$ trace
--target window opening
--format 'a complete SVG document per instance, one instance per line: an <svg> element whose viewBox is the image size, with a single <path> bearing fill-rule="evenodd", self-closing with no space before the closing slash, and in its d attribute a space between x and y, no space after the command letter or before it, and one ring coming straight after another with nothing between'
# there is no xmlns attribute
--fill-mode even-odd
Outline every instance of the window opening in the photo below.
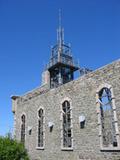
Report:
<svg viewBox="0 0 120 160"><path fill-rule="evenodd" d="M21 125L21 141L24 145L25 141L25 115L22 115L21 120L22 124Z"/></svg>
<svg viewBox="0 0 120 160"><path fill-rule="evenodd" d="M113 111L112 102L112 98L110 89L106 88L103 88L99 93L100 110L101 124L102 132L103 146L106 147L113 145L111 146L116 147L118 146L117 141L115 129L114 115Z"/></svg>
<svg viewBox="0 0 120 160"><path fill-rule="evenodd" d="M67 101L65 101L62 106L63 114L63 147L67 148L71 148L72 146L72 137L71 122L71 112L70 103Z"/></svg>
<svg viewBox="0 0 120 160"><path fill-rule="evenodd" d="M44 117L43 113L43 109L40 109L38 112L38 118L39 116L38 123L38 147L43 147L43 121Z"/></svg>

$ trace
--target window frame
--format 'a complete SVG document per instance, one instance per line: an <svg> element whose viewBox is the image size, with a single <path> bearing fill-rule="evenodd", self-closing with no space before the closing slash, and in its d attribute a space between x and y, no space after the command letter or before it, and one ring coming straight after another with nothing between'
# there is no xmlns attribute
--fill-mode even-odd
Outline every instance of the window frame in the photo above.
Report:
<svg viewBox="0 0 120 160"><path fill-rule="evenodd" d="M26 115L25 113L22 113L20 117L20 122L21 120L20 127L20 142L24 144L25 146L26 140L26 118L27 120ZM22 127L23 123L22 120L22 116L25 116L25 121L24 126L25 124L24 129L24 143L22 140Z"/></svg>
<svg viewBox="0 0 120 160"><path fill-rule="evenodd" d="M45 146L45 111L43 107L39 107L37 111L37 130L36 134L37 132L36 141L36 149L39 150L44 150ZM41 108L43 111L43 146L41 147L38 146L38 135L39 123L40 117L39 116L39 112Z"/></svg>
<svg viewBox="0 0 120 160"><path fill-rule="evenodd" d="M68 150L71 151L73 150L73 123L72 110L72 102L70 98L67 97L65 98L61 101L60 110L60 114L61 128L60 126L61 132L61 150L68 151ZM70 105L70 113L71 125L70 129L71 127L71 147L64 147L63 144L63 103L66 101L68 101Z"/></svg>
<svg viewBox="0 0 120 160"><path fill-rule="evenodd" d="M120 151L120 139L119 135L118 122L116 110L115 99L113 91L113 87L111 85L107 84L101 84L103 85L99 86L96 92L96 102L97 108L98 124L99 130L100 146L100 150L103 151ZM115 125L115 131L117 142L117 146L112 146L104 147L103 145L102 130L101 116L101 112L100 107L101 105L99 101L99 95L100 91L104 88L105 88L109 89L111 93L111 97L112 101L111 100L112 105L111 106L113 110L114 121Z"/></svg>

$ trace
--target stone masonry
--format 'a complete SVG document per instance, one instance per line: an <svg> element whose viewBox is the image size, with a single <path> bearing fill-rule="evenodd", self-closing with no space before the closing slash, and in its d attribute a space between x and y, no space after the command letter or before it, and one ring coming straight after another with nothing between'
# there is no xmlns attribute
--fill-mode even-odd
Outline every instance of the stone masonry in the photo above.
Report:
<svg viewBox="0 0 120 160"><path fill-rule="evenodd" d="M14 130L15 138L20 142L21 132L21 115L24 113L26 116L25 142L25 146L30 156L31 160L120 160L120 151L101 151L100 146L100 142L99 131L97 110L96 97L96 92L98 88L102 85L107 84L111 85L113 89L115 100L116 109L118 124L118 128L120 131L120 59L114 62L92 72L82 76L77 79L70 82L62 85L56 88L50 89L48 83L21 96L12 96L12 110L14 114ZM73 141L73 150L62 150L61 147L61 103L65 98L70 98L72 105L72 119ZM37 148L37 112L40 107L44 108L45 112L45 138L44 136L45 145L43 149ZM80 114L84 114L86 119L85 126L82 130L80 127L79 118ZM50 132L48 125L50 121L54 123L52 132ZM29 125L32 129L31 133L29 136L28 129Z"/></svg>

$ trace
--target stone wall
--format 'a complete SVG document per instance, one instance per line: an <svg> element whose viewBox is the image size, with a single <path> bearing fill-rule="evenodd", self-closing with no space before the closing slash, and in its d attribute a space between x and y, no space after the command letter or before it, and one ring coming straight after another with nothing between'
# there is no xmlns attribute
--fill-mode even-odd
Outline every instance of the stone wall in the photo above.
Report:
<svg viewBox="0 0 120 160"><path fill-rule="evenodd" d="M119 130L120 130L120 60L114 62L95 71L83 76L78 79L61 86L55 89L51 89L49 90L47 86L42 86L43 89L39 88L20 97L17 97L17 106L15 112L15 131L16 139L20 141L20 135L21 115L24 113L26 116L26 142L25 144L31 158L31 160L106 160L120 160L120 152L111 152L113 151L104 152L100 151L100 144L98 124L97 110L96 99L96 92L98 88L101 84L110 84L113 88L115 99L117 114ZM72 103L72 111L73 133L73 150L69 151L61 150L61 118L60 120L61 112L61 102L66 98L71 99ZM37 149L37 112L40 107L43 107L45 111L45 146L43 150ZM79 122L79 115L84 114L86 118L85 128L81 129ZM51 121L55 124L54 125L52 132L49 131L48 122ZM32 131L31 135L28 134L28 126L32 126Z"/></svg>

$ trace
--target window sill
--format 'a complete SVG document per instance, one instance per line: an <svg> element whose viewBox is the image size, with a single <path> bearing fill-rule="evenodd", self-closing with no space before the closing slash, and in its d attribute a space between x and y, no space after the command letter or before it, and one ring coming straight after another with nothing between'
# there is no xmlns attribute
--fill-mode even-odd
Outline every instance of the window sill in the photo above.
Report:
<svg viewBox="0 0 120 160"><path fill-rule="evenodd" d="M44 147L36 147L36 150L44 150Z"/></svg>
<svg viewBox="0 0 120 160"><path fill-rule="evenodd" d="M73 150L72 146L71 148L61 148L62 151L73 151Z"/></svg>
<svg viewBox="0 0 120 160"><path fill-rule="evenodd" d="M120 147L101 147L100 151L101 149L101 152L120 152Z"/></svg>

